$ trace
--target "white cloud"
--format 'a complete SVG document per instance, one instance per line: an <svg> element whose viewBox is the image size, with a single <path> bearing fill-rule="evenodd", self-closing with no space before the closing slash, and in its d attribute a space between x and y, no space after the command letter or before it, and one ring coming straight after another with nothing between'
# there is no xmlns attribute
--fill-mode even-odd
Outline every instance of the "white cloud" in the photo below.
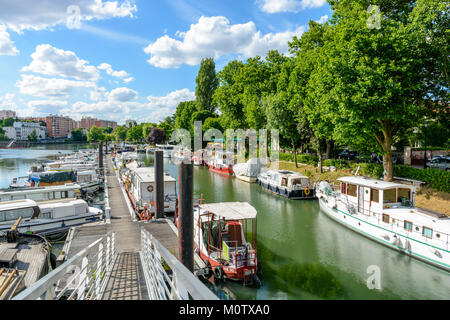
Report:
<svg viewBox="0 0 450 320"><path fill-rule="evenodd" d="M31 54L32 59L33 59L29 66L26 66L21 69L22 72L27 71L53 76L59 76L77 79L78 80L93 80L95 81L99 79L99 73L95 66L89 65L86 60L79 59L75 53L71 51L67 51L56 48L48 44L42 44L37 46L35 52Z"/></svg>
<svg viewBox="0 0 450 320"><path fill-rule="evenodd" d="M113 101L127 102L135 99L138 97L138 93L134 90L124 87L120 87L122 88L117 88L108 93L107 96L108 100Z"/></svg>
<svg viewBox="0 0 450 320"><path fill-rule="evenodd" d="M74 103L70 109L64 110L66 113L71 114L75 118L79 118L83 115L89 115L95 117L105 118L120 122L127 118L132 118L140 122L158 122L171 115L175 112L176 108L180 102L187 101L195 99L195 93L187 89L176 90L164 96L148 96L146 102L142 102L116 99L119 90L125 92L127 88L117 88L103 96L107 99L93 103L88 103L81 101Z"/></svg>
<svg viewBox="0 0 450 320"><path fill-rule="evenodd" d="M328 20L328 15L323 15L325 16L321 16L318 21L317 19L316 22L322 24Z"/></svg>
<svg viewBox="0 0 450 320"><path fill-rule="evenodd" d="M302 27L297 28L297 30L278 33L270 33L262 35L261 31L256 30L255 24L251 21L247 23L231 25L228 19L222 16L208 17L202 16L196 24L192 24L189 30L185 32L178 31L175 35L183 39L180 41L165 35L157 39L155 42L144 48L144 52L151 55L148 62L156 67L165 68L177 68L182 64L195 65L199 64L202 58L213 57L216 59L227 54L242 54L248 57L257 55L264 56L269 49L276 49L284 53L288 52L288 42L294 35L300 36L303 31Z"/></svg>
<svg viewBox="0 0 450 320"><path fill-rule="evenodd" d="M18 54L19 52L12 41L11 41L9 37L10 37L9 33L6 31L6 27L1 25L0 26L0 55L5 55L14 56Z"/></svg>
<svg viewBox="0 0 450 320"><path fill-rule="evenodd" d="M68 6L76 4L80 9L80 17L81 21L85 20L100 19L98 20L120 17L134 17L133 13L137 11L137 7L132 0L114 1L90 0L79 0L75 2L72 0L45 0L41 1L31 0L0 0L0 21L10 29L19 33L25 30L42 30L60 24L66 23L71 14L67 12Z"/></svg>
<svg viewBox="0 0 450 320"><path fill-rule="evenodd" d="M107 63L103 63L96 67L100 70L105 70L107 74L121 79L126 83L128 83L134 80L134 78L129 76L131 75L124 70L118 71L113 70L111 65Z"/></svg>
<svg viewBox="0 0 450 320"><path fill-rule="evenodd" d="M28 105L29 109L32 114L57 114L61 113L62 108L66 107L68 105L67 101L55 100L32 100L34 101L29 101L27 105Z"/></svg>
<svg viewBox="0 0 450 320"><path fill-rule="evenodd" d="M264 12L268 13L289 12L298 12L305 9L310 8L314 8L323 6L326 2L326 0L260 0L259 3L260 9Z"/></svg>
<svg viewBox="0 0 450 320"><path fill-rule="evenodd" d="M16 86L20 89L20 93L39 97L52 98L68 98L75 89L84 88L91 88L95 87L95 82L89 81L79 81L55 78L43 78L38 76L32 75L21 75L21 80L16 82Z"/></svg>

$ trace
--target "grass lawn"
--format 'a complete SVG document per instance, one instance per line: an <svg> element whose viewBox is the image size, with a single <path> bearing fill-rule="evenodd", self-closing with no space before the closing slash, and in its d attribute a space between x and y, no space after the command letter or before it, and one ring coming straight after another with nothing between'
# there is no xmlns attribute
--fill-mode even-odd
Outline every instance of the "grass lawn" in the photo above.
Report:
<svg viewBox="0 0 450 320"><path fill-rule="evenodd" d="M326 180L337 189L339 185L337 179L344 176L352 175L355 173L350 169L338 169L333 172L327 171L320 174L318 168L311 165L300 164L297 169L294 162L280 161L279 162L271 164L270 168L276 169L278 164L278 169L285 170L289 170L301 173L309 177L312 182L316 182ZM416 190L416 206L442 213L450 216L450 193L436 191L426 186Z"/></svg>

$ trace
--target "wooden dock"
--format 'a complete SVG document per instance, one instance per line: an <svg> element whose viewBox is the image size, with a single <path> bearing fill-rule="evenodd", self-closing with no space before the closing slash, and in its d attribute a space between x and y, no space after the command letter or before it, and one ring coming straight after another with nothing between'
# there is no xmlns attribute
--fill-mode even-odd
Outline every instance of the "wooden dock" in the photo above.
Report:
<svg viewBox="0 0 450 320"><path fill-rule="evenodd" d="M139 252L141 249L140 230L142 226L153 236L160 241L160 243L176 257L178 257L178 244L177 235L166 218L155 221L144 222L140 221L133 221L133 213L131 213L117 177L112 162L110 155L106 157L106 166L105 175L107 175L108 185L109 204L111 208L110 224L105 222L77 227L73 228L71 233L68 238L67 252L65 254L65 260L69 259L93 242L103 236L111 232L115 232L116 248L118 255L113 268L112 273L106 288L103 299L108 300L144 300L149 299L144 276L142 269Z"/></svg>

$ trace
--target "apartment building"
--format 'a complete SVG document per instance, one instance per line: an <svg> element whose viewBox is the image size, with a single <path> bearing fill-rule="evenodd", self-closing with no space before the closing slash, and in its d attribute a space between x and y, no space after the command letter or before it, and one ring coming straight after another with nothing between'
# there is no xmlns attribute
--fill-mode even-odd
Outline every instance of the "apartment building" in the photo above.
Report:
<svg viewBox="0 0 450 320"><path fill-rule="evenodd" d="M0 120L6 119L9 118L14 118L15 120L16 116L16 112L15 111L7 110L0 110Z"/></svg>

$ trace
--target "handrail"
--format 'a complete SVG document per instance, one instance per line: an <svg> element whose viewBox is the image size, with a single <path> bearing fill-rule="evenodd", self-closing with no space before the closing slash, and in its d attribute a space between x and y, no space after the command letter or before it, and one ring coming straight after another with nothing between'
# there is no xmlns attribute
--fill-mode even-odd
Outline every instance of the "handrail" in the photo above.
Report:
<svg viewBox="0 0 450 320"><path fill-rule="evenodd" d="M13 298L13 300L35 300L39 299L50 300L55 300L59 299L64 295L65 291L69 291L69 285L66 285L57 295L55 289L57 285L61 280L69 282L75 281L78 283L73 290L71 296L77 295L74 298L82 300L87 299L100 299L102 295L112 270L113 263L116 256L115 245L115 232L110 235L107 235L97 240L36 282ZM81 269L75 274L68 279L64 279L64 277L74 272L74 267L76 270L81 262ZM98 248L97 252L94 251Z"/></svg>
<svg viewBox="0 0 450 320"><path fill-rule="evenodd" d="M197 300L219 300L217 296L211 291L155 238L146 230L142 227L141 232L141 240L142 254L141 259L150 296L158 300L167 299L189 299L189 296ZM167 269L163 265L163 260L173 273L168 274Z"/></svg>

